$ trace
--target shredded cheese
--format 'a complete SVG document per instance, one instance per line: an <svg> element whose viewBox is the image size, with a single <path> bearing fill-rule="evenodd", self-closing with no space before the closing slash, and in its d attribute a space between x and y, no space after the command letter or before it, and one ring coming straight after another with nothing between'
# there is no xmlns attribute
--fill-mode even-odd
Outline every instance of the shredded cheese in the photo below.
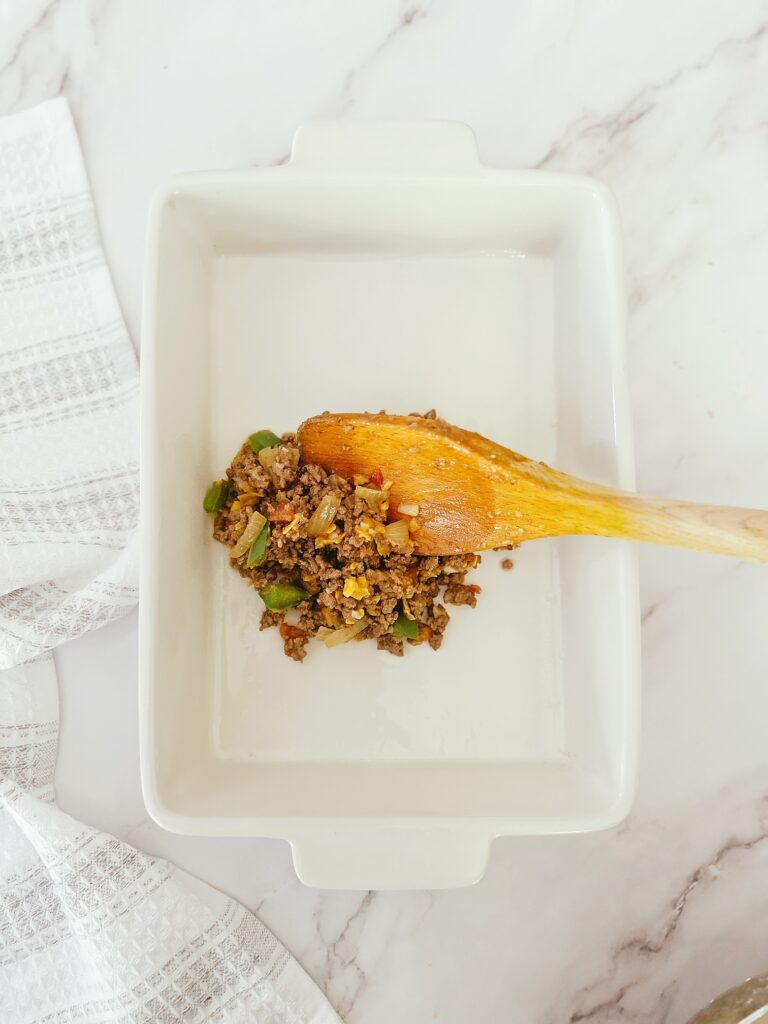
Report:
<svg viewBox="0 0 768 1024"><path fill-rule="evenodd" d="M333 528L327 532L315 538L315 546L319 548L331 545L339 542L342 536L342 535L337 526L334 524Z"/></svg>
<svg viewBox="0 0 768 1024"><path fill-rule="evenodd" d="M297 513L283 531L283 535L285 536L292 532L296 530L300 523L301 519L301 514Z"/></svg>
<svg viewBox="0 0 768 1024"><path fill-rule="evenodd" d="M370 596L370 585L365 575L356 577L346 577L343 589L343 596L357 600Z"/></svg>
<svg viewBox="0 0 768 1024"><path fill-rule="evenodd" d="M355 529L356 533L364 540L374 540L378 524L369 516L364 516L357 522Z"/></svg>

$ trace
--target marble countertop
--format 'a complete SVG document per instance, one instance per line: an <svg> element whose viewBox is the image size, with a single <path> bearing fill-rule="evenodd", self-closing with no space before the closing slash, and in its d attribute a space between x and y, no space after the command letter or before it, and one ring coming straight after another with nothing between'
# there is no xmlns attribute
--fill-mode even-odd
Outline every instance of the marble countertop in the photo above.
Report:
<svg viewBox="0 0 768 1024"><path fill-rule="evenodd" d="M487 164L588 172L614 188L623 216L629 300L628 342L640 489L649 493L768 507L766 430L768 231L768 2L744 0L738 4L617 0L485 0L248 3L244 0L15 0L0 13L0 114L61 94L67 95L77 122L116 288L133 337L139 338L144 223L150 193L173 172L195 168L269 165L285 160L296 125L313 118L452 118L472 124ZM768 967L768 644L768 575L763 568L693 554L647 549L641 555L643 626L643 724L639 796L625 825L600 835L496 840L487 876L472 889L434 893L319 892L297 882L287 845L277 841L205 840L168 835L148 820L140 795L137 742L135 614L57 651L62 694L62 735L56 788L66 811L176 863L232 894L258 913L314 976L349 1024L508 1021L536 1024L682 1021L721 990Z"/></svg>

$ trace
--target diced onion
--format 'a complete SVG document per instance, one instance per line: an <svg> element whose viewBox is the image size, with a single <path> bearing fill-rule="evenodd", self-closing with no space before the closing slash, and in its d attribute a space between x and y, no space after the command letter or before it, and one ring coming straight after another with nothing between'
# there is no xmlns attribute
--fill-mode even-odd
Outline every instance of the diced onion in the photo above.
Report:
<svg viewBox="0 0 768 1024"><path fill-rule="evenodd" d="M263 447L258 453L257 457L262 467L271 477L272 471L277 455L277 449L272 447Z"/></svg>
<svg viewBox="0 0 768 1024"><path fill-rule="evenodd" d="M230 555L230 559L237 559L250 549L251 544L255 541L265 524L267 520L260 512L254 510L243 532L235 545L231 548Z"/></svg>
<svg viewBox="0 0 768 1024"><path fill-rule="evenodd" d="M388 496L386 491L367 487L360 485L356 485L355 490L356 496L363 498L372 510L378 510L382 503L387 500Z"/></svg>
<svg viewBox="0 0 768 1024"><path fill-rule="evenodd" d="M400 550L408 550L411 545L407 520L401 520L390 523L385 527L385 531L388 541L393 548Z"/></svg>
<svg viewBox="0 0 768 1024"><path fill-rule="evenodd" d="M419 513L419 505L415 503L399 504L398 511L401 515L409 517L416 517Z"/></svg>
<svg viewBox="0 0 768 1024"><path fill-rule="evenodd" d="M362 632L368 624L368 617L364 617L352 624L335 630L323 640L326 647L333 647L347 642Z"/></svg>
<svg viewBox="0 0 768 1024"><path fill-rule="evenodd" d="M308 522L307 529L308 536L316 537L326 532L333 524L339 510L340 504L340 498L338 494L325 494Z"/></svg>
<svg viewBox="0 0 768 1024"><path fill-rule="evenodd" d="M264 447L258 452L257 457L261 465L273 481L277 482L274 470L276 462L280 459L283 464L288 464L294 469L298 468L299 460L299 453L297 449L279 446L277 447Z"/></svg>

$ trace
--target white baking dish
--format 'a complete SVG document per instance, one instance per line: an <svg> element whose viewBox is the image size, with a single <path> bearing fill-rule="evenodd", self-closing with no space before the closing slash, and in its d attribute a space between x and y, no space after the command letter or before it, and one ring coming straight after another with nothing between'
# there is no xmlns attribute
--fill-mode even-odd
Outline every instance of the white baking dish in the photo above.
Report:
<svg viewBox="0 0 768 1024"><path fill-rule="evenodd" d="M566 470L627 489L633 487L633 461L624 359L622 278L616 212L605 187L586 179L481 167L470 130L456 124L312 124L298 132L291 162L282 168L187 175L173 180L157 198L150 217L143 340L143 558L141 612L141 757L145 799L151 815L166 828L188 834L284 837L291 842L298 876L310 885L352 888L446 887L470 883L483 873L492 837L602 829L623 819L633 796L638 725L638 604L634 550L622 542L585 539L533 542L516 553L514 572L501 571L498 554L488 554L477 577L484 590L477 610L456 609L440 653L419 647L398 660L366 643L329 651L317 643L302 666L285 659L276 631L258 632L261 602L229 568L200 504L206 485L221 474L246 434L263 427L282 432L323 409L408 411L436 406L443 417Z"/></svg>

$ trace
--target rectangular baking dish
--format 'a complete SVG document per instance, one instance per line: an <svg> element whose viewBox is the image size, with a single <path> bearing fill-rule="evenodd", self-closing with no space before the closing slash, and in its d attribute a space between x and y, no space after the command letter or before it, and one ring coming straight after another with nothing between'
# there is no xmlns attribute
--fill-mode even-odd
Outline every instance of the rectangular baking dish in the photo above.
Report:
<svg viewBox="0 0 768 1024"><path fill-rule="evenodd" d="M185 175L175 179L156 197L149 223L143 339L143 511L141 621L141 767L146 806L161 826L185 834L283 837L291 843L298 876L310 886L353 888L435 888L469 884L483 873L492 837L597 830L620 822L633 800L638 731L639 621L634 548L619 541L578 538L533 542L514 553L514 571L501 571L498 554L488 553L475 579L484 589L477 609L456 608L441 651L413 647L399 660L364 642L329 651L316 643L302 666L284 658L276 631L258 632L261 601L228 566L200 504L206 485L221 474L247 433L264 427L280 432L325 409L407 412L435 407L447 419L570 472L625 489L633 488L633 459L624 352L622 273L616 211L610 194L596 181L537 172L505 172L481 166L470 129L456 124L318 124L299 130L290 163L280 168Z"/></svg>

